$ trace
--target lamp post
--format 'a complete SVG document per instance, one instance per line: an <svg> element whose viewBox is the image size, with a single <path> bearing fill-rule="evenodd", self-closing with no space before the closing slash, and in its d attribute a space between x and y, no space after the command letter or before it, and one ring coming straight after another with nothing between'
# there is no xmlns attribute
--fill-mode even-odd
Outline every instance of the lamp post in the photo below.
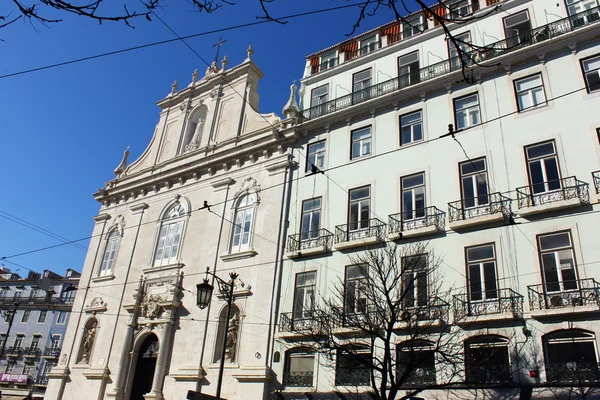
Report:
<svg viewBox="0 0 600 400"><path fill-rule="evenodd" d="M235 281L238 277L238 273L232 272L229 275L231 279L228 283L211 272L207 266L206 271L206 276L202 284L197 284L197 305L200 309L204 309L209 305L214 287L208 282L208 276L210 275L215 278L219 286L219 291L223 294L227 301L227 313L225 321L225 327L223 332L224 336L222 342L220 365L217 383L216 396L217 399L221 399L221 390L226 348L226 337L229 327L229 322L233 300L233 293L235 285Z"/></svg>

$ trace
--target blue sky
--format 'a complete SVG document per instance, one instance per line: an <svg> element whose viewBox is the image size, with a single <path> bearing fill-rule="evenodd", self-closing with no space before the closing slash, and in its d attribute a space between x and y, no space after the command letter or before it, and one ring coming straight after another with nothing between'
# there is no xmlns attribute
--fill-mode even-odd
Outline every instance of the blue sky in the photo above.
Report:
<svg viewBox="0 0 600 400"><path fill-rule="evenodd" d="M2 167L1 177L0 216L10 214L71 240L90 236L99 205L91 195L108 180L114 177L113 170L121 160L124 149L130 145L132 162L143 152L150 140L160 112L155 103L170 93L171 85L177 79L183 88L190 82L193 70L197 68L202 76L207 66L180 41L144 49L31 73L0 79L0 128ZM221 35L228 42L222 47L221 55L228 55L231 67L243 61L249 44L255 48L254 60L265 74L259 84L260 112L280 112L288 98L291 81L302 77L306 55L345 39L357 17L357 7L294 19L285 25L270 23L189 39L188 43L206 60L212 60L215 54L212 46ZM175 37L160 21L135 20L133 30L120 23L97 23L80 17L64 15L64 22L47 26L20 21L0 31L0 76L10 73ZM156 13L180 35L188 35L255 21L260 12L257 0L244 0L209 15L192 12L186 2L169 0L165 8ZM48 269L61 273L68 268L81 270L87 250L67 245L8 260L37 271ZM7 256L60 243L60 241L0 217L0 257ZM348 4L344 1L303 0L278 0L272 3L272 15L280 16ZM394 19L390 11L383 11L364 22L358 32L362 32ZM22 275L28 271L6 262L6 266Z"/></svg>

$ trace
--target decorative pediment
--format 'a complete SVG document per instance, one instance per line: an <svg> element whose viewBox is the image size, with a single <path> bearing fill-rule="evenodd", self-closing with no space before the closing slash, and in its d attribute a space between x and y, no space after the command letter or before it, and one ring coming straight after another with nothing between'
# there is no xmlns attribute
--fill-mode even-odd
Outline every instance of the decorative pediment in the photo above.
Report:
<svg viewBox="0 0 600 400"><path fill-rule="evenodd" d="M101 297L96 297L91 300L91 302L85 307L84 311L87 313L94 313L103 312L107 311L107 305Z"/></svg>

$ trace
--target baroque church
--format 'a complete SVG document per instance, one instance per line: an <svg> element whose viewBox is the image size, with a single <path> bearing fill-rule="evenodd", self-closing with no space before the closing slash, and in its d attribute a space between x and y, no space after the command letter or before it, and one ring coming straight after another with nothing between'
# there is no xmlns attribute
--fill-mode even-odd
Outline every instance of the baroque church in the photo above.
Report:
<svg viewBox="0 0 600 400"><path fill-rule="evenodd" d="M226 56L219 67L213 62L202 78L195 70L190 84L182 90L175 81L169 95L158 102L160 116L150 143L140 158L128 165L128 150L115 172L116 176L93 195L101 205L95 224L63 350L58 365L51 371L46 396L51 399L186 399L189 390L215 396L221 359L224 354L222 397L229 399L258 399L270 397L272 373L268 361L273 359L273 329L277 303L284 241L280 230L288 210L283 209L293 166L291 148L295 133L281 134L279 128L286 128L290 119L282 120L274 114L259 114L258 84L263 74L252 59L253 50L250 45L245 61L229 70ZM232 271L240 275L233 283L233 302L226 332L227 300L213 275L227 282ZM202 309L197 306L196 288L206 277L215 286L209 306ZM284 112L296 115L295 89L294 85Z"/></svg>

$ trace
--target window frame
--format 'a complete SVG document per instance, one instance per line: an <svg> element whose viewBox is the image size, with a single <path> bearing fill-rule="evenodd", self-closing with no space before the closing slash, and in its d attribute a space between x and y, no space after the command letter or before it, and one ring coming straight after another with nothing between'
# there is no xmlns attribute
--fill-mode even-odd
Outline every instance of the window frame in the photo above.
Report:
<svg viewBox="0 0 600 400"><path fill-rule="evenodd" d="M337 50L331 50L333 51L326 52L319 56L319 71L323 71L335 67L339 62L338 60L339 56ZM333 64L331 65L330 65L332 60L334 60ZM331 57L326 57L329 56Z"/></svg>
<svg viewBox="0 0 600 400"><path fill-rule="evenodd" d="M59 311L59 312L57 316L57 324L62 325L66 323L67 316L67 312L65 311ZM61 322L61 318L62 316L62 320Z"/></svg>
<svg viewBox="0 0 600 400"><path fill-rule="evenodd" d="M253 250L253 239L254 225L256 218L256 214L259 202L258 192L250 191L239 196L235 201L235 207L233 215L233 221L229 245L229 253L231 254L240 253ZM253 198L252 203L246 202L246 205L239 205L248 198ZM239 226L239 243L235 245L235 239L238 234L237 229ZM240 213L243 213L243 220L238 224L238 220ZM246 223L248 213L250 213L250 219L249 223ZM246 233L248 238L246 243L244 243L244 236ZM246 232L246 225L248 225L248 229Z"/></svg>
<svg viewBox="0 0 600 400"><path fill-rule="evenodd" d="M504 34L505 40L509 41L508 40L517 38L518 40L514 46L518 45L522 43L526 40L531 38L525 37L523 41L521 37L522 33L519 32L515 35L509 36L508 31L512 29L513 31L517 30L511 27L519 25L520 24L514 24L510 26L507 26L506 22L508 18L514 17L522 13L525 13L527 17L527 21L529 22L529 28L528 32L531 32L533 29L533 27L529 11L526 7L525 9L517 11L514 13L502 18L502 23Z"/></svg>
<svg viewBox="0 0 600 400"><path fill-rule="evenodd" d="M351 130L350 135L350 160L354 160L367 157L373 155L373 133L372 126L368 125L363 127ZM368 135L363 138L355 139L354 136L356 134L368 130ZM358 155L354 154L354 147L355 143L359 143L359 148ZM368 146L368 152L363 152L364 145Z"/></svg>
<svg viewBox="0 0 600 400"><path fill-rule="evenodd" d="M371 53L379 48L379 39L377 34L374 34L358 40L358 54L362 56Z"/></svg>
<svg viewBox="0 0 600 400"><path fill-rule="evenodd" d="M322 197L320 196L309 199L303 200L301 206L300 234L301 241L314 239L318 237L321 224L322 204ZM309 227L312 227L315 216L315 213L318 213L317 221L317 225L316 229L310 229L308 232L304 231L304 219L306 214L309 219ZM312 201L315 201L319 199L319 203L318 207L305 211L305 204Z"/></svg>
<svg viewBox="0 0 600 400"><path fill-rule="evenodd" d="M580 59L580 65L586 88L587 93L595 93L600 91L600 67L586 72L585 67L585 63L591 61L595 59L600 63L600 54L596 54L594 55ZM589 83L587 75L592 72L594 72L597 74L598 82L594 84L595 88L591 90L592 86Z"/></svg>
<svg viewBox="0 0 600 400"><path fill-rule="evenodd" d="M531 189L531 195L533 196L558 190L562 187L562 173L555 140L553 139L524 146L524 151L528 180L528 185ZM551 155L547 155L529 158L528 150L534 147L546 145L547 144L552 144L554 151ZM557 180L548 180L548 173L545 161L553 158L555 160L558 178ZM533 163L539 163L542 173L543 181L536 183L533 181L531 167ZM541 186L543 186L543 191L535 191ZM556 184L551 185L552 181Z"/></svg>
<svg viewBox="0 0 600 400"><path fill-rule="evenodd" d="M539 234L536 237L537 250L544 293L562 293L577 290L579 290L579 274L576 255L575 252L575 247L571 230L564 230ZM560 268L560 260L558 255L560 252L569 250L571 254L572 268L574 280L569 281L574 283L574 287L566 288L564 283L570 280L565 280L562 271L566 269ZM569 246L560 246L549 249L542 249L541 242L542 238L552 236L562 235L566 233L570 244ZM559 268L556 271L556 282L547 283L546 270L543 257L547 254L554 254L554 258L555 266ZM558 285L559 290L549 290L548 285Z"/></svg>
<svg viewBox="0 0 600 400"><path fill-rule="evenodd" d="M352 99L353 103L360 103L369 99L370 99L370 89L373 85L373 72L372 68L367 68L352 74ZM357 81L356 77L360 74L368 71L369 75L368 79L362 79ZM359 83L361 87L358 90L356 87ZM365 82L369 82L366 85Z"/></svg>
<svg viewBox="0 0 600 400"><path fill-rule="evenodd" d="M401 177L400 181L401 189L401 196L400 200L401 204L401 215L402 221L410 221L422 218L426 215L425 209L427 208L427 195L425 171L423 171ZM422 178L422 184L411 186L407 188L405 186L405 179L414 178L420 175ZM423 203L423 207L419 209L415 207L418 203L417 198L416 189L422 188ZM405 193L411 192L412 209L409 211L405 210ZM412 214L410 217L406 217L408 212Z"/></svg>
<svg viewBox="0 0 600 400"><path fill-rule="evenodd" d="M368 280L368 266L364 264L354 264L350 265L346 265L344 271L344 304L343 306L344 316L348 315L365 314L369 308L368 299L364 294L364 290L365 284ZM358 271L360 276L348 278L350 268L356 268ZM349 285L354 284L353 294L350 294ZM352 295L352 304L350 304L350 295ZM360 304L364 301L364 304Z"/></svg>
<svg viewBox="0 0 600 400"><path fill-rule="evenodd" d="M107 276L111 276L113 273L118 251L122 237L122 233L119 228L115 227L106 236L104 249L97 274L98 277Z"/></svg>
<svg viewBox="0 0 600 400"><path fill-rule="evenodd" d="M497 261L498 257L494 242L486 243L464 247L464 253L466 269L467 283L467 291L469 302L485 302L494 299L494 300L499 299L499 290L498 265ZM486 247L490 246L494 255L490 258L482 258L471 260L469 257L469 250ZM473 267L478 265L480 292L473 292L472 284L473 278L471 272L471 267ZM486 279L486 271L485 264L488 264L493 262L493 270L494 278L493 280L494 288L488 288L488 279ZM479 293L479 298L474 298L474 293Z"/></svg>
<svg viewBox="0 0 600 400"><path fill-rule="evenodd" d="M430 288L429 275L429 271L430 261L428 252L420 254L415 254L406 256L402 256L401 261L402 289L403 297L402 302L404 308L413 309L411 308L422 307L429 305ZM407 269L406 263L408 259L418 259L418 260ZM409 292L413 293L410 297L406 297ZM409 282L405 279L410 275ZM423 265L420 264L423 259L424 261ZM423 288L425 292L423 296ZM426 281L423 284L422 280Z"/></svg>
<svg viewBox="0 0 600 400"><path fill-rule="evenodd" d="M414 50L414 51L401 55L397 57L397 62L398 76L401 87L409 86L420 82L420 63L419 50ZM402 63L402 59L416 55L416 60L409 63ZM403 85L402 78L407 77L406 85ZM408 72L406 73L401 73L402 68L406 68ZM416 63L416 71L414 68Z"/></svg>
<svg viewBox="0 0 600 400"><path fill-rule="evenodd" d="M189 215L189 207L183 202L178 201L170 205L162 215L155 244L155 249L153 255L152 267L158 267L175 264L179 261L185 230L186 221ZM174 240L177 235L176 254L173 256ZM176 208L179 215L169 216ZM170 256L163 257L168 246ZM167 245L171 233L174 239ZM165 229L164 237L161 243L161 238L163 234L163 229ZM160 250L160 258L157 257Z"/></svg>
<svg viewBox="0 0 600 400"><path fill-rule="evenodd" d="M361 229L368 229L370 224L371 204L372 195L371 184L365 185L359 187L353 188L348 191L348 232L363 230ZM368 187L369 193L368 197L352 198L352 192L360 190ZM362 215L364 206L360 203L366 199L368 199L368 203L367 210L368 216L365 223L361 216ZM358 204L357 222L351 221L352 211L352 204ZM356 222L356 228L351 230L351 225Z"/></svg>
<svg viewBox="0 0 600 400"><path fill-rule="evenodd" d="M310 107L312 108L316 107L323 106L329 101L329 85L330 84L326 83L324 84L316 87L311 90L311 103ZM326 90L325 94L322 94L318 96L315 96L315 92L320 89L322 89L325 88ZM315 102L315 99L318 99L318 102ZM325 98L324 100L323 102L323 98Z"/></svg>
<svg viewBox="0 0 600 400"><path fill-rule="evenodd" d="M317 161L317 164L313 164L319 169L324 170L325 165L326 153L326 140L320 140L308 143L307 144L307 153L306 161L305 172L309 173L312 172L312 167L313 163L310 158L315 154L315 161ZM322 150L311 152L311 147L323 144ZM320 156L322 156L322 165L317 165Z"/></svg>
<svg viewBox="0 0 600 400"><path fill-rule="evenodd" d="M463 209L475 208L480 206L489 204L490 200L489 177L488 172L487 157L484 156L458 163L459 173L459 180L461 193L461 205ZM465 174L463 174L462 165L469 165L473 166L478 161L484 161L484 172L476 171ZM473 187L474 197L470 198L465 198L465 187L463 181L464 178L471 178L471 182L473 183ZM485 180L485 187L486 195L480 194L479 195L477 177L484 174ZM473 206L467 206L467 200L473 200ZM486 202L481 202L482 197Z"/></svg>
<svg viewBox="0 0 600 400"><path fill-rule="evenodd" d="M414 111L403 114L399 116L400 134L400 146L405 146L425 141L424 140L424 125L423 110L419 109ZM419 114L418 123L413 123L403 124L401 119L409 117L417 113ZM405 127L410 127L410 132L411 140L405 143L404 140L403 135ZM415 135L414 127L418 125L420 126L420 139L414 139Z"/></svg>
<svg viewBox="0 0 600 400"><path fill-rule="evenodd" d="M47 316L48 312L47 310L40 310L40 312L38 316L37 323L41 324L45 324L47 320ZM42 317L43 315L43 319Z"/></svg>
<svg viewBox="0 0 600 400"><path fill-rule="evenodd" d="M457 48L452 40L447 40L448 61L450 65L450 69L453 70L461 69L463 64L463 63L469 65L471 60L465 53L469 53L467 44L472 46L473 42L473 39L470 31L466 31L456 35L454 35L454 39L462 40L465 43L459 43L459 46L463 53L458 64L452 61L462 55ZM462 36L468 36L468 39L466 40L461 39ZM453 51L455 51L457 55L452 55Z"/></svg>
<svg viewBox="0 0 600 400"><path fill-rule="evenodd" d="M296 273L294 285L294 294L292 308L292 322L297 321L302 321L311 318L315 309L317 285L317 270L309 271ZM299 278L304 275L306 276L313 275L314 284L307 284L299 285ZM307 303L307 293L306 288L312 288L310 303L310 307L308 309L304 307ZM303 291L301 310L297 303L299 290Z"/></svg>
<svg viewBox="0 0 600 400"><path fill-rule="evenodd" d="M534 74L530 75L517 79L513 80L513 87L515 95L515 99L517 104L517 109L519 113L529 111L538 108L542 107L548 104L547 96L546 96L543 76L541 72ZM517 88L519 82L527 80L534 77L539 77L540 83L539 85L532 88L519 91ZM529 99L532 100L532 106L522 108L521 106L520 95L525 93L528 95ZM544 101L535 105L535 95L533 95L533 91L541 87Z"/></svg>
<svg viewBox="0 0 600 400"><path fill-rule="evenodd" d="M28 323L30 318L31 312L31 310L27 309L23 311L23 314L21 318L21 323Z"/></svg>
<svg viewBox="0 0 600 400"><path fill-rule="evenodd" d="M296 372L302 373L303 372L309 372L313 375L311 381L314 381L315 371L314 363L315 361L315 352L307 348L300 347L288 350L285 355L284 368L284 377L289 374ZM307 359L312 358L313 363L312 364L313 367L311 371L291 371L291 363L294 358L299 358ZM284 383L285 387L304 387L299 385L292 385ZM305 387L312 387L312 383L311 385ZM285 378L281 381L285 380Z"/></svg>
<svg viewBox="0 0 600 400"><path fill-rule="evenodd" d="M477 126L482 125L481 103L479 93L478 91L462 96L453 99L453 109L455 128L456 131L471 128ZM463 100L474 96L477 98L477 105L475 106L464 107L457 110L457 101ZM458 126L458 112L466 111L465 119L468 123L464 126ZM468 110L474 109L477 106L478 123L473 123L471 118L472 112Z"/></svg>

